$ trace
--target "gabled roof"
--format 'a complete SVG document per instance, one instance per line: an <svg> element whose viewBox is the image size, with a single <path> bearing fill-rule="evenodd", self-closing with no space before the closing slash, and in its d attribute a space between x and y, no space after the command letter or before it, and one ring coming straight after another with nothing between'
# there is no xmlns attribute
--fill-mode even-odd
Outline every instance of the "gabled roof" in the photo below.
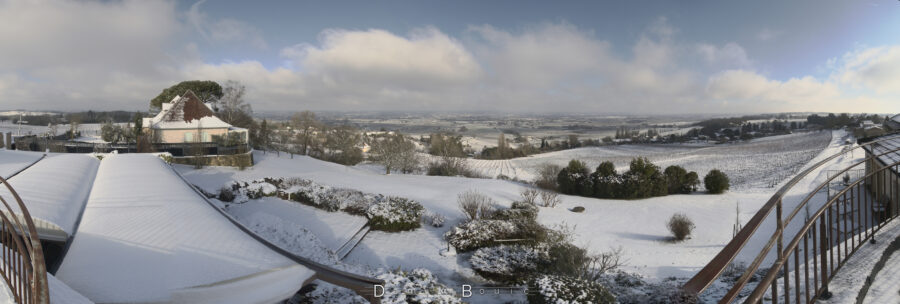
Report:
<svg viewBox="0 0 900 304"><path fill-rule="evenodd" d="M196 96L192 91L188 90L181 96L177 96L170 102L161 104L161 110L155 117L143 119L143 126L156 129L183 129L206 128L228 128L232 126L216 117L213 111Z"/></svg>

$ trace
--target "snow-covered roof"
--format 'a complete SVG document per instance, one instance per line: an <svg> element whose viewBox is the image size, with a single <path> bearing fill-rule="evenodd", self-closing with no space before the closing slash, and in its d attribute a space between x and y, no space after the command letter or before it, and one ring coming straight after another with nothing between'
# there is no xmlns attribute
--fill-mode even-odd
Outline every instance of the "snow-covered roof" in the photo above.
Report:
<svg viewBox="0 0 900 304"><path fill-rule="evenodd" d="M888 152L895 149L900 149L900 134L895 134L891 135L876 138L876 140L883 140L879 142L866 147L864 148L873 155L886 154L878 157L879 161L885 165L890 165L900 161L900 151ZM895 165L892 170L897 170Z"/></svg>
<svg viewBox="0 0 900 304"><path fill-rule="evenodd" d="M156 129L185 129L208 128L228 128L232 126L216 117L208 104L201 102L197 96L191 91L186 91L183 96L176 96L171 102L162 104L160 112L155 116L151 118L145 118L142 122L144 127Z"/></svg>
<svg viewBox="0 0 900 304"><path fill-rule="evenodd" d="M81 223L62 264L56 273L56 277L93 301L100 303L153 303L164 302L187 303L273 303L287 299L316 273L267 247L237 227L211 206L182 180L161 159L149 154L119 154L105 157L100 165Z"/></svg>
<svg viewBox="0 0 900 304"><path fill-rule="evenodd" d="M47 157L9 180L10 183L22 199L34 221L40 238L46 240L65 241L72 235L79 217L86 203L99 162L97 158L79 154L62 154ZM0 196L9 198L8 190L4 186L0 191ZM20 210L14 203L9 205L18 215Z"/></svg>

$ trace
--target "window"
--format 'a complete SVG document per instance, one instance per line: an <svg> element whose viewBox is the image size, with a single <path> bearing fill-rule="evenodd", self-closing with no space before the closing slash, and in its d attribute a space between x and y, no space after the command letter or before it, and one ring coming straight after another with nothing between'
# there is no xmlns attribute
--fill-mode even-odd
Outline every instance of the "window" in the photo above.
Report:
<svg viewBox="0 0 900 304"><path fill-rule="evenodd" d="M202 132L202 141L205 142L211 142L210 134L207 132Z"/></svg>
<svg viewBox="0 0 900 304"><path fill-rule="evenodd" d="M187 142L193 142L193 133L189 132L186 132L184 135L184 141Z"/></svg>

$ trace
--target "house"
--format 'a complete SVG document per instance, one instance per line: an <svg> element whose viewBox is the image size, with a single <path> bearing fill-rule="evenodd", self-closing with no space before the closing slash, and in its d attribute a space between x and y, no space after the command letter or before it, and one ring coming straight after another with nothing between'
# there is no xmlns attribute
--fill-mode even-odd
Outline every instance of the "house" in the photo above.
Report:
<svg viewBox="0 0 900 304"><path fill-rule="evenodd" d="M900 131L900 114L897 114L892 117L886 121L884 125L889 129L893 131Z"/></svg>
<svg viewBox="0 0 900 304"><path fill-rule="evenodd" d="M867 178L866 183L873 196L877 206L881 208L886 208L889 214L893 214L898 211L894 209L900 201L900 168L897 164L900 160L900 151L895 151L900 149L900 134L892 134L872 139L880 141L864 147L866 151L866 159L865 170Z"/></svg>
<svg viewBox="0 0 900 304"><path fill-rule="evenodd" d="M247 129L235 127L219 119L209 105L203 103L190 89L181 96L177 96L170 102L161 104L161 110L156 116L142 119L142 127L145 134L150 134L153 144L162 143L176 144L181 143L204 143L215 142L217 137L233 136L241 143L248 143Z"/></svg>

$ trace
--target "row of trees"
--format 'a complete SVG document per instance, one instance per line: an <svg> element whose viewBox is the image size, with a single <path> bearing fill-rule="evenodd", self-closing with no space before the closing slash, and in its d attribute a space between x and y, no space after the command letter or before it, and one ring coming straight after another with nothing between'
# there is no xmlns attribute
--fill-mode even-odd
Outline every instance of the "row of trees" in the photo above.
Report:
<svg viewBox="0 0 900 304"><path fill-rule="evenodd" d="M696 172L690 172L679 166L670 166L663 170L645 158L639 157L632 160L628 171L623 174L618 174L613 163L608 161L602 162L592 174L583 162L576 160L570 161L567 167L561 169L557 175L556 183L560 192L566 194L600 198L633 199L662 196L669 194L688 194L697 190L700 184L699 177ZM729 182L727 176L719 170L711 170L704 180L707 190L711 193L720 193L728 189Z"/></svg>
<svg viewBox="0 0 900 304"><path fill-rule="evenodd" d="M261 122L254 147L263 150L273 150L286 153L304 155L332 162L348 165L355 165L363 160L363 153L360 147L362 136L359 130L349 125L338 125L334 126L326 124L317 119L316 115L308 110L293 115L289 121L281 123L270 123L265 119Z"/></svg>

